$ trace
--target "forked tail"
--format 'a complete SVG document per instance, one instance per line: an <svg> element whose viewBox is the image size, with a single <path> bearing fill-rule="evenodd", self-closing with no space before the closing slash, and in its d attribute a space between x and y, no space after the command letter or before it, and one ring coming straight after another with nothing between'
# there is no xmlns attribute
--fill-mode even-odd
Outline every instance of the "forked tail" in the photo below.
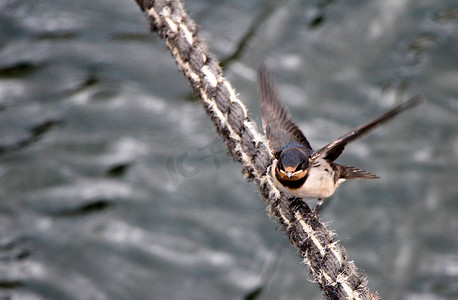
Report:
<svg viewBox="0 0 458 300"><path fill-rule="evenodd" d="M372 173L365 171L362 170L352 166L342 165L336 164L338 171L339 178L346 179L375 179L379 178L378 176Z"/></svg>

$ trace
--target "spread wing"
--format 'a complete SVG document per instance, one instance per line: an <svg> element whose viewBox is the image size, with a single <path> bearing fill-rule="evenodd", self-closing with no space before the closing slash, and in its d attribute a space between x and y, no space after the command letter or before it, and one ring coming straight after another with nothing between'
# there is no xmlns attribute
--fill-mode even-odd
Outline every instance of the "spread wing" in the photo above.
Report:
<svg viewBox="0 0 458 300"><path fill-rule="evenodd" d="M292 145L302 146L312 151L312 149L306 138L295 123L291 118L278 95L273 82L265 66L261 65L258 70L258 91L260 95L261 108L262 114L263 128L269 142L269 145L274 156L278 156L281 151L288 145L294 146Z"/></svg>
<svg viewBox="0 0 458 300"><path fill-rule="evenodd" d="M417 95L402 103L376 118L369 122L354 129L350 132L344 135L330 143L316 152L312 155L311 160L315 160L319 157L322 157L326 160L332 162L336 160L342 153L346 145L351 142L365 135L378 126L387 122L393 118L400 113L404 111L414 107L422 103L423 99L421 95Z"/></svg>

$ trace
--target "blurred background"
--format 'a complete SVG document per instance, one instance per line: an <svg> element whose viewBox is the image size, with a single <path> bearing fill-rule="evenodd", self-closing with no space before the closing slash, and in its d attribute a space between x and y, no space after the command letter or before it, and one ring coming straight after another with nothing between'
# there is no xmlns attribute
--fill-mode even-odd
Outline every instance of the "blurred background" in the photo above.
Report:
<svg viewBox="0 0 458 300"><path fill-rule="evenodd" d="M0 299L323 299L317 285L309 281L308 271L285 236L268 217L255 185L241 177L241 167L226 156L226 151L199 102L192 97L189 85L179 72L163 41L149 32L149 24L133 0L99 0L59 1L1 0L0 5ZM458 6L452 1L331 1L231 1L186 1L188 12L200 26L200 32L218 58L224 62L225 72L260 127L261 121L255 74L261 62L269 66L287 106L315 149L416 94L423 94L428 102L404 114L366 138L350 145L338 162L357 166L381 176L379 180L345 182L326 203L321 215L345 246L349 257L368 277L370 288L386 299L458 299L458 54Z"/></svg>

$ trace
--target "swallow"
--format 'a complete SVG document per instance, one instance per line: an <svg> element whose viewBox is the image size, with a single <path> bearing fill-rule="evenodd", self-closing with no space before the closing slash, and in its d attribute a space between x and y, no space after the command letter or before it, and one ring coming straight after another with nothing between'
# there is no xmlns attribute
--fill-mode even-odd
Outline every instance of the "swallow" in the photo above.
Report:
<svg viewBox="0 0 458 300"><path fill-rule="evenodd" d="M367 123L356 128L314 152L307 139L288 113L278 94L273 81L265 67L261 66L258 70L258 91L260 95L263 129L268 141L269 149L273 157L271 168L271 176L277 187L282 191L299 198L317 198L316 213L324 199L330 197L341 183L348 179L375 179L380 177L352 166L338 164L334 162L342 153L347 144L356 140L367 134L376 127L387 122L400 113L416 106L423 102L420 95L415 96L407 101L398 105Z"/></svg>

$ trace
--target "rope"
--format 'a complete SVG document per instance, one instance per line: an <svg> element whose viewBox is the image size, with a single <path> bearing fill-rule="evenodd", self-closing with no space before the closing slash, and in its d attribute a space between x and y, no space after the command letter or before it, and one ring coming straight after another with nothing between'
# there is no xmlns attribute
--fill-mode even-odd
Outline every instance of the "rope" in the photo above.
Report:
<svg viewBox="0 0 458 300"><path fill-rule="evenodd" d="M267 203L270 216L274 217L288 236L292 244L296 246L305 264L309 266L311 274L320 287L326 299L379 299L378 294L371 294L367 286L365 276L359 273L354 263L348 259L341 243L335 239L334 234L328 230L305 202L298 198L290 197L280 192L270 178L271 156L264 136L260 134L254 122L249 118L247 109L223 74L218 62L208 50L207 44L197 35L197 26L187 14L180 0L135 0L151 23L151 30L156 32L165 42L176 61L178 67L188 79L193 89L200 98L205 109L215 126L218 133L224 140L227 146L229 155L242 164L244 176L249 180L254 180L259 189L260 193Z"/></svg>

